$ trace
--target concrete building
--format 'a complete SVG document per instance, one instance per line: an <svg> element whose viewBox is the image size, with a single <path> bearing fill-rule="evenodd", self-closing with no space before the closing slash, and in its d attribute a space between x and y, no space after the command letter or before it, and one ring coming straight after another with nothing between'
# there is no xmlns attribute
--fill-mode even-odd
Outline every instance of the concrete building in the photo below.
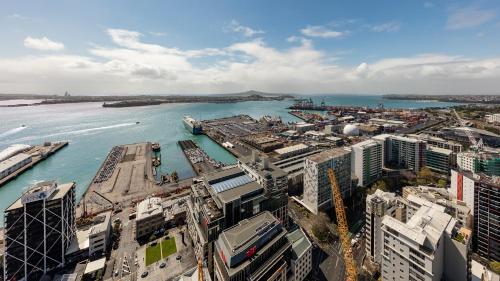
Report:
<svg viewBox="0 0 500 281"><path fill-rule="evenodd" d="M235 225L242 220L252 217L264 211L269 211L282 222L286 221L287 206L288 200L280 179L275 182L272 178L260 181L267 186L261 185L257 179L261 173L253 173L254 178L247 174L248 170L243 170L239 166L205 175L202 182L191 185L191 193L187 205L187 222L188 230L195 246L194 248L196 256L206 261L208 269L213 278L214 268L214 242L222 231ZM266 184L271 182L282 186L277 187ZM243 162L239 164L244 165L247 169L252 168ZM273 190L281 190L277 193ZM281 178L281 173L278 173L279 177Z"/></svg>
<svg viewBox="0 0 500 281"><path fill-rule="evenodd" d="M111 222L111 218L112 212L110 211L97 215L94 219L94 221L89 233L89 254L90 258L105 255L108 246L110 242L110 238L112 229Z"/></svg>
<svg viewBox="0 0 500 281"><path fill-rule="evenodd" d="M65 265L65 255L75 234L75 183L58 184L52 180L35 184L17 200L6 209L4 217L5 237L4 280L38 280L49 271Z"/></svg>
<svg viewBox="0 0 500 281"><path fill-rule="evenodd" d="M304 166L304 188L303 203L313 213L317 214L319 210L332 208L332 195L330 182L326 171L331 168L334 170L340 189L344 198L351 196L352 192L351 187L351 151L341 148L334 148L336 149L327 150L320 153L307 157Z"/></svg>
<svg viewBox="0 0 500 281"><path fill-rule="evenodd" d="M429 145L426 149L425 159L426 157L426 166L430 168L432 171L443 174L449 174L450 168L451 167L455 166L455 162L453 153L451 150L430 146Z"/></svg>
<svg viewBox="0 0 500 281"><path fill-rule="evenodd" d="M351 146L351 166L352 172L358 179L358 186L365 187L371 184L375 181L379 179L381 176L383 164L382 161L382 145L378 142L374 140L367 140L362 142L355 144Z"/></svg>
<svg viewBox="0 0 500 281"><path fill-rule="evenodd" d="M304 232L299 227L297 229L287 234L287 238L292 245L292 252L290 265L289 269L288 280L291 281L301 281L305 279L312 270L312 244L309 240Z"/></svg>
<svg viewBox="0 0 500 281"><path fill-rule="evenodd" d="M464 237L459 226L451 216L434 207L423 206L405 223L386 215L382 222L383 239L384 243L381 274L383 280L421 280L425 281L451 280L467 280L468 275L467 256L470 243L468 237Z"/></svg>
<svg viewBox="0 0 500 281"><path fill-rule="evenodd" d="M263 212L253 217L240 221L238 224L222 232L215 243L215 251L214 255L215 263L215 281L225 281L248 280L262 281L267 280L287 280L287 269L290 262L290 253L292 246L287 237L287 233L278 220L270 212Z"/></svg>
<svg viewBox="0 0 500 281"><path fill-rule="evenodd" d="M136 227L136 238L143 238L159 230L165 226L165 219L162 205L161 198L157 197L151 197L142 201L137 204L135 225Z"/></svg>
<svg viewBox="0 0 500 281"><path fill-rule="evenodd" d="M407 186L403 188L403 196L406 200L409 207L407 209L411 217L423 204L430 207L434 205L439 205L442 211L450 215L462 225L472 230L472 223L473 219L472 214L472 209L463 202L459 201L446 189L426 186Z"/></svg>
<svg viewBox="0 0 500 281"><path fill-rule="evenodd" d="M471 210L471 213L474 214L474 195L475 185L477 180L475 179L473 174L469 172L463 172L456 170L451 169L449 193L460 202L464 202Z"/></svg>
<svg viewBox="0 0 500 281"><path fill-rule="evenodd" d="M470 171L476 173L483 173L490 176L500 176L500 150L488 150L476 153L471 151L467 152L462 152L457 155L457 162L458 168L464 171Z"/></svg>
<svg viewBox="0 0 500 281"><path fill-rule="evenodd" d="M302 143L294 145L278 149L277 149L273 152L277 153L279 158L282 159L288 158L294 156L302 154L310 150L309 146Z"/></svg>
<svg viewBox="0 0 500 281"><path fill-rule="evenodd" d="M273 164L282 170L287 173L288 183L288 190L289 194L295 195L303 192L303 180L304 166L305 158L312 155L322 152L318 149L306 151L300 154L276 161Z"/></svg>
<svg viewBox="0 0 500 281"><path fill-rule="evenodd" d="M479 178L476 182L474 192L474 235L477 253L481 256L490 260L500 261L500 217L499 213L500 199L500 179L489 177L483 174L479 174Z"/></svg>
<svg viewBox="0 0 500 281"><path fill-rule="evenodd" d="M492 123L495 124L500 124L500 113L495 113L497 114L486 115L486 122Z"/></svg>
<svg viewBox="0 0 500 281"><path fill-rule="evenodd" d="M300 133L305 133L307 131L314 130L315 126L314 124L303 122L297 122L293 127L294 130Z"/></svg>
<svg viewBox="0 0 500 281"><path fill-rule="evenodd" d="M427 146L435 147L450 150L456 153L462 152L463 148L462 144L458 142L452 141L422 133L423 134L412 134L406 135L409 137L421 140L425 142L426 142Z"/></svg>
<svg viewBox="0 0 500 281"><path fill-rule="evenodd" d="M0 162L0 179L4 178L8 176L21 168L26 165L32 162L32 156L28 154L24 153L20 153L18 154L13 156L7 159Z"/></svg>
<svg viewBox="0 0 500 281"><path fill-rule="evenodd" d="M383 147L383 154L384 166L388 166L400 169L409 169L417 173L425 164L425 153L426 143L421 140L401 136L386 134L373 136L373 139L381 143Z"/></svg>
<svg viewBox="0 0 500 281"><path fill-rule="evenodd" d="M365 238L366 244L365 248L367 257L373 262L380 265L382 260L383 241L381 228L383 219L385 215L392 217L396 217L398 212L400 216L400 221L405 219L400 215L405 214L404 205L402 205L397 197L394 193L384 192L381 190L376 190L376 192L366 197L366 214L365 227L366 231Z"/></svg>

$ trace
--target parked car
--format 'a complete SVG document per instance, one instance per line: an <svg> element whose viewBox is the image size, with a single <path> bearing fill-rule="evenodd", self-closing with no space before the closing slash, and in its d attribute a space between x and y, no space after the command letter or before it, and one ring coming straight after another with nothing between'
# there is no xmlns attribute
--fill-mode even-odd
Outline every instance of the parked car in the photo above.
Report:
<svg viewBox="0 0 500 281"><path fill-rule="evenodd" d="M144 278L148 276L148 271L145 271L141 274L141 278Z"/></svg>

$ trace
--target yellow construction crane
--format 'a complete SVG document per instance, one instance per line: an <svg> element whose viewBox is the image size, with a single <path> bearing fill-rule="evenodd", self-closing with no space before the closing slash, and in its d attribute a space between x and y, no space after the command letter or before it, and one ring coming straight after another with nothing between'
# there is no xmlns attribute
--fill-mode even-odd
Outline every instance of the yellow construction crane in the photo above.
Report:
<svg viewBox="0 0 500 281"><path fill-rule="evenodd" d="M344 257L344 261L346 268L347 280L352 281L357 281L357 270L354 261L351 247L349 237L349 233L345 211L342 196L337 181L335 174L333 169L328 169L328 176L331 184L333 199L334 197L334 205L336 213L338 229L340 236L341 243Z"/></svg>
<svg viewBox="0 0 500 281"><path fill-rule="evenodd" d="M203 265L202 260L200 257L198 260L198 281L204 281Z"/></svg>

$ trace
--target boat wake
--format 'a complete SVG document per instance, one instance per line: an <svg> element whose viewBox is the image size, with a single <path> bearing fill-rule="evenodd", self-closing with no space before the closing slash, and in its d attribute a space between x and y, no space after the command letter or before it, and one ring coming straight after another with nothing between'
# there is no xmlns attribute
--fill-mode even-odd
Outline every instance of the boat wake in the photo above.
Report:
<svg viewBox="0 0 500 281"><path fill-rule="evenodd" d="M118 124L100 127L91 128L68 131L59 132L42 136L29 136L15 140L17 142L24 142L39 139L45 139L53 137L69 135L81 135L98 131L110 129L123 127L135 125L135 123L120 123L122 124Z"/></svg>
<svg viewBox="0 0 500 281"><path fill-rule="evenodd" d="M1 138L18 133L27 128L24 126L21 127L15 128L2 133L0 133L0 138Z"/></svg>

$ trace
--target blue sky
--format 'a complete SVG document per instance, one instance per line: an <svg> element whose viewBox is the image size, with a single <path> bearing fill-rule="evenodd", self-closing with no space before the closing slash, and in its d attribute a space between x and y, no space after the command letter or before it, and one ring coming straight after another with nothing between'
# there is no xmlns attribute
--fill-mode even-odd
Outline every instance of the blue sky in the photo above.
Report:
<svg viewBox="0 0 500 281"><path fill-rule="evenodd" d="M500 1L426 1L414 0L396 1L359 1L3 1L0 13L0 35L3 39L0 47L0 93L60 93L67 90L76 94L167 94L237 92L252 89L275 92L312 93L353 93L498 94L500 75Z"/></svg>

